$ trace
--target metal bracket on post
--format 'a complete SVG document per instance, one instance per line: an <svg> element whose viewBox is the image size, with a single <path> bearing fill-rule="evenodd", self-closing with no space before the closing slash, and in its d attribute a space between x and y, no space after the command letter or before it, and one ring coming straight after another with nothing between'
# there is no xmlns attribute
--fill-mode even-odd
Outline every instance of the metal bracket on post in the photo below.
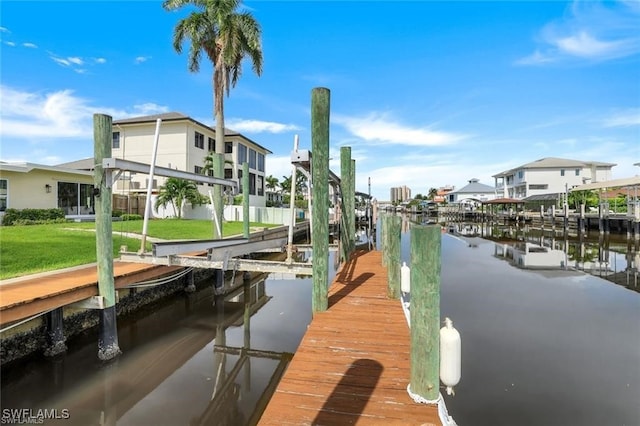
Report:
<svg viewBox="0 0 640 426"><path fill-rule="evenodd" d="M112 179L111 177L110 181L107 181L107 187L108 187L112 188L123 173L123 170L118 169L114 176L113 172L112 175Z"/></svg>
<svg viewBox="0 0 640 426"><path fill-rule="evenodd" d="M92 296L90 297L71 304L67 306L74 309L105 309L105 300L103 296ZM116 290L115 297L116 303L120 302L119 301L119 294Z"/></svg>

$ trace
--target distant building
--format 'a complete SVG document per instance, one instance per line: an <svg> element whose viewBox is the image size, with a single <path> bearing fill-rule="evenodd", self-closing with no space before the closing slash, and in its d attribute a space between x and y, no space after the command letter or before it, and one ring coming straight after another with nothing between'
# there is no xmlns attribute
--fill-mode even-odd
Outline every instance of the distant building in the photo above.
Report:
<svg viewBox="0 0 640 426"><path fill-rule="evenodd" d="M433 202L438 203L443 203L448 200L447 199L447 195L453 191L455 190L455 186L451 185L447 185L439 188L436 190L436 194L433 198Z"/></svg>
<svg viewBox="0 0 640 426"><path fill-rule="evenodd" d="M469 180L467 185L457 190L452 191L447 194L447 199L449 203L462 203L477 204L481 202L488 201L496 198L495 188L491 186L480 183L478 179L473 178Z"/></svg>
<svg viewBox="0 0 640 426"><path fill-rule="evenodd" d="M564 193L566 189L589 183L611 180L611 168L617 164L600 162L589 162L567 159L549 157L540 159L494 175L496 189L498 197L523 199L535 195Z"/></svg>
<svg viewBox="0 0 640 426"><path fill-rule="evenodd" d="M391 203L400 203L411 200L411 189L406 186L402 186L400 187L392 187L390 190L390 199Z"/></svg>

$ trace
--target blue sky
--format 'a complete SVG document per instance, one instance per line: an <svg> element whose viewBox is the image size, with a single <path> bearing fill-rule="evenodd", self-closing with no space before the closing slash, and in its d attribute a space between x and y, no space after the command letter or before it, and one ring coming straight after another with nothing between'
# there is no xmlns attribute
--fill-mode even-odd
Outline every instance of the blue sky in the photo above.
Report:
<svg viewBox="0 0 640 426"><path fill-rule="evenodd" d="M491 175L546 156L612 162L614 179L640 174L640 127L640 1L457 2L305 1L248 1L243 4L263 26L264 75L256 77L249 66L225 103L226 126L240 132L274 152L267 159L267 173L279 178L290 173L289 157L295 134L299 134L301 147L311 149L310 120L311 90L317 86L331 89L331 169L339 174L340 146L351 146L356 163L357 190L367 192L367 178L371 178L373 196L385 200L392 186L409 185L414 195L442 185L464 186L471 177L493 186ZM186 54L176 54L171 43L174 25L190 11L165 12L158 1L95 1L0 1L1 94L0 160L55 164L93 156L92 113L107 113L116 119L176 110L213 126L211 68L205 59L198 74L188 72Z"/></svg>

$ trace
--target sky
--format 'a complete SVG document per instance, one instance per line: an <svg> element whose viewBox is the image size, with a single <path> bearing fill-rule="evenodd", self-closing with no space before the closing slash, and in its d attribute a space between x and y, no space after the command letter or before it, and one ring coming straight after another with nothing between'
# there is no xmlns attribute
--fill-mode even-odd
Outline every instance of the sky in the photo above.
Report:
<svg viewBox="0 0 640 426"><path fill-rule="evenodd" d="M380 200L388 200L390 187L407 185L415 196L448 184L461 189L473 177L493 187L493 175L544 157L615 163L613 179L640 175L640 122L640 0L609 1L404 1L245 1L242 6L262 25L263 75L256 76L247 62L240 80L225 100L225 126L241 133L273 152L266 160L266 173L280 179L291 174L290 156L295 135L299 135L301 149L311 149L311 91L318 86L330 89L330 168L339 175L341 146L350 146L356 163L356 190L371 194ZM165 12L160 1L0 1L0 160L53 165L93 156L92 114L109 114L115 119L176 111L213 126L212 66L204 56L199 73L188 71L186 49L179 55L172 47L174 25L193 9Z"/></svg>

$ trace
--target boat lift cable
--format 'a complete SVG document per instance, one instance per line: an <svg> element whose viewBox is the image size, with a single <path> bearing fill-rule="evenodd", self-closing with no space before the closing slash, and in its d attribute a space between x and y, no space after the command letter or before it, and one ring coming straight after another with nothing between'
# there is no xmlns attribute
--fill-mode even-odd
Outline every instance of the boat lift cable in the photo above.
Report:
<svg viewBox="0 0 640 426"><path fill-rule="evenodd" d="M136 283L121 287L119 288L125 288L129 289L134 288L139 288L152 287L165 284L180 278L191 272L194 268L190 267L171 275L157 279L146 281Z"/></svg>
<svg viewBox="0 0 640 426"><path fill-rule="evenodd" d="M54 308L43 312L39 313L28 318L26 318L16 323L10 325L4 328L0 329L0 334L5 332L11 329L21 325L39 317L52 311L58 308Z"/></svg>

